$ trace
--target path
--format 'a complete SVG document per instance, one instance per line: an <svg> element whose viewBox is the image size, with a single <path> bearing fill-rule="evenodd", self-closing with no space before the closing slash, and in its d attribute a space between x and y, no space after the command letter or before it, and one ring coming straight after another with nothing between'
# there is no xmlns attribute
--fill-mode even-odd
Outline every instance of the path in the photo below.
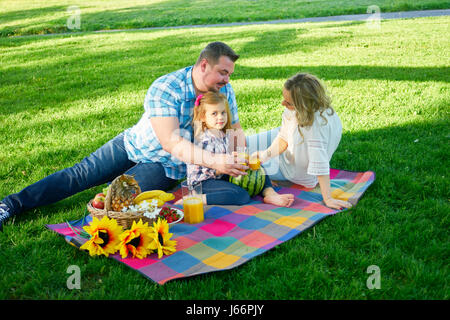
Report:
<svg viewBox="0 0 450 320"><path fill-rule="evenodd" d="M316 17L297 19L286 19L266 21L244 22L238 22L218 24L192 25L179 26L161 27L153 27L134 29L103 30L97 31L93 31L98 33L109 32L117 32L133 30L133 31L142 30L176 29L181 28L198 28L217 27L240 26L250 25L269 24L297 23L314 22L348 21L364 21L372 18L376 18L376 13L371 14L342 15L338 16ZM392 12L380 13L380 19L394 19L417 18L426 17L445 16L450 15L450 9L446 9L442 10L428 10L418 11Z"/></svg>
<svg viewBox="0 0 450 320"><path fill-rule="evenodd" d="M194 28L222 27L251 25L272 24L295 23L320 22L343 21L369 21L369 19L379 19L383 20L388 19L395 19L418 18L425 17L448 16L450 15L450 9L444 9L442 10L405 11L403 12L382 12L378 14L376 13L347 15L320 17L316 17L297 19L286 19L265 21L245 22L239 22L216 24L191 25L160 27L150 27L144 28L124 29L102 30L96 31L74 32L47 34L39 35L40 36L69 35L73 35L92 32L93 33L106 33L130 31L139 31L160 30L171 29ZM37 35L25 35L23 36L15 36L18 37L22 37L35 36Z"/></svg>

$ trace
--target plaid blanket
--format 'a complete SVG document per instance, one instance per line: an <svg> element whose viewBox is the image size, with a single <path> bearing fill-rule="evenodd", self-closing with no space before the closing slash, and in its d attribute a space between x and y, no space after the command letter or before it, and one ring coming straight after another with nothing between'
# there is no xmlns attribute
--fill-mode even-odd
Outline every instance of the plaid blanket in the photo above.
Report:
<svg viewBox="0 0 450 320"><path fill-rule="evenodd" d="M333 210L324 205L319 187L308 189L301 186L285 182L281 183L275 189L280 193L291 193L295 195L295 201L291 207L287 208L264 204L261 197L254 197L252 202L244 206L206 206L205 211L205 220L198 224L188 224L181 222L171 226L169 232L173 233L172 239L177 241L177 250L174 254L158 259L156 252L145 259L129 258L122 259L118 253L109 257L123 263L161 285L170 280L234 268L290 239L329 216L345 210ZM331 169L330 178L333 197L348 201L355 205L369 186L373 183L375 176L374 172L353 172ZM77 236L66 223L51 225L46 225L50 229L65 237L66 241L79 248L85 240ZM73 226L80 227L91 222L91 216L70 222ZM176 195L175 202L180 196L180 190L173 191Z"/></svg>

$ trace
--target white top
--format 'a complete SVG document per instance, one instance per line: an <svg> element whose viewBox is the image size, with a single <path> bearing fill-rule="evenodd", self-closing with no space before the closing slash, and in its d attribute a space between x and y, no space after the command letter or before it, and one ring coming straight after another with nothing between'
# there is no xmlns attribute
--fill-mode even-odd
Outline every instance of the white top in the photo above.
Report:
<svg viewBox="0 0 450 320"><path fill-rule="evenodd" d="M299 127L295 116L295 112L286 109L282 116L282 124L278 136L288 143L288 147L280 156L280 170L286 179L294 183L310 188L316 187L318 182L317 175L328 175L330 171L329 163L333 154L339 145L342 133L342 124L336 112L330 115L331 110L325 110L320 116L320 112L316 112L313 124L309 127ZM300 134L298 129L300 129L303 137ZM323 117L328 121L326 123Z"/></svg>

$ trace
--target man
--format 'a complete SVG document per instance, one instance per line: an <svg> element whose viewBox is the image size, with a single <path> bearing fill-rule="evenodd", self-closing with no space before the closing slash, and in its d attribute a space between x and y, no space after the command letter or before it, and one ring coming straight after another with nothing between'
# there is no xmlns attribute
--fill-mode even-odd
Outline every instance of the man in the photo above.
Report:
<svg viewBox="0 0 450 320"><path fill-rule="evenodd" d="M235 62L239 57L229 46L221 42L212 42L205 47L194 66L187 67L158 78L149 88L144 101L144 114L136 125L126 130L72 167L61 170L25 188L20 192L5 197L0 204L0 231L6 219L27 210L56 202L89 188L111 181L117 176L124 173L134 175L142 190L168 190L175 185L178 180L184 178L186 173L186 163L192 163L212 168L233 176L241 175L249 167L239 164L242 160L226 154L213 154L192 144L193 130L193 110L196 97L210 90L219 91L227 96L232 114L232 128L243 135L237 112L235 94L229 82L230 77L234 70Z"/></svg>

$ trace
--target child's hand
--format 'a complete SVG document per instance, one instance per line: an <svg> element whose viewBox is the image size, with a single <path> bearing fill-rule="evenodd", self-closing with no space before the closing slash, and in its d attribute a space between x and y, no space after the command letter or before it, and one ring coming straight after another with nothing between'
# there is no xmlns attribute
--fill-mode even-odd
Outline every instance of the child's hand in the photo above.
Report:
<svg viewBox="0 0 450 320"><path fill-rule="evenodd" d="M323 200L326 206L331 208L340 210L344 208L351 208L352 206L352 204L346 201L335 199L331 197Z"/></svg>

